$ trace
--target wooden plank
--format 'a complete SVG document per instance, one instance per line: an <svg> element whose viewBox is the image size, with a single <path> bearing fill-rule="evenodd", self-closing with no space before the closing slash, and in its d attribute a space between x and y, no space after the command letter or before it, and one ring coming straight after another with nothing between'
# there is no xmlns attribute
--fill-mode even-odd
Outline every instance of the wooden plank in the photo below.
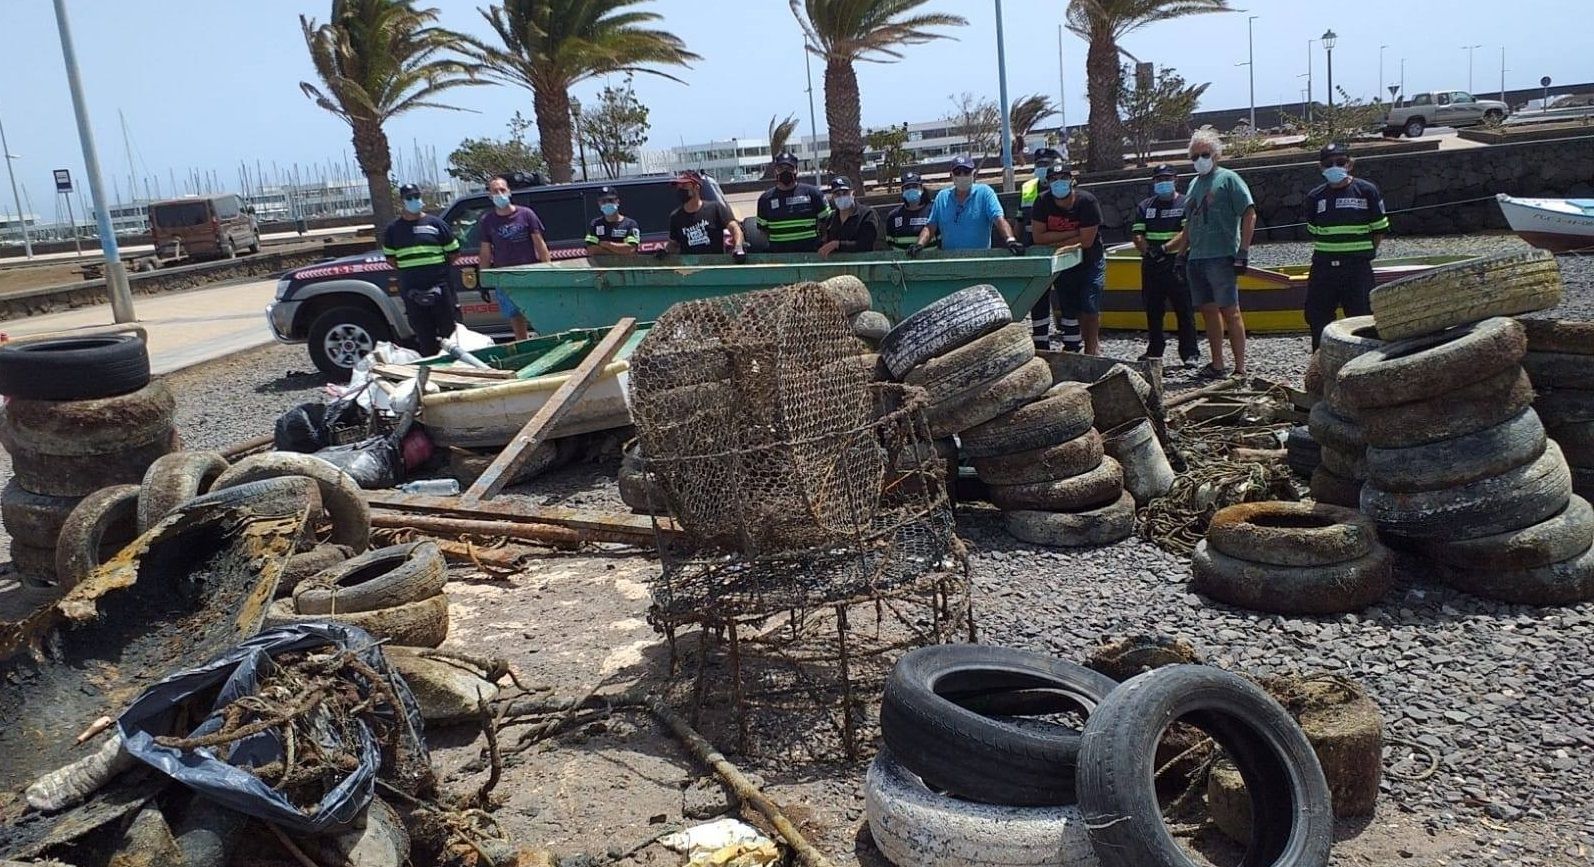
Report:
<svg viewBox="0 0 1594 867"><path fill-rule="evenodd" d="M412 514L445 516L472 519L548 525L622 535L629 541L648 541L655 537L654 520L646 515L601 513L552 507L534 507L512 502L483 502L467 505L458 497L448 497L408 494L390 490L370 490L360 492L370 508ZM657 518L659 529L667 534L677 531L670 518Z"/></svg>
<svg viewBox="0 0 1594 867"><path fill-rule="evenodd" d="M591 346L591 341L583 338L567 341L542 355L513 373L514 378L522 380L535 378L556 370L561 365L577 357Z"/></svg>
<svg viewBox="0 0 1594 867"><path fill-rule="evenodd" d="M512 371L471 368L454 368L438 369L432 366L380 364L373 367L373 372L380 377L402 382L416 377L421 369L429 370L430 383L446 389L458 389L475 388L512 381L515 376Z"/></svg>
<svg viewBox="0 0 1594 867"><path fill-rule="evenodd" d="M543 405L463 496L464 503L470 504L494 497L529 458L534 448L545 440L556 424L570 409L591 384L596 381L607 364L620 349L635 328L637 321L634 317L625 317L618 322L568 376L566 380Z"/></svg>

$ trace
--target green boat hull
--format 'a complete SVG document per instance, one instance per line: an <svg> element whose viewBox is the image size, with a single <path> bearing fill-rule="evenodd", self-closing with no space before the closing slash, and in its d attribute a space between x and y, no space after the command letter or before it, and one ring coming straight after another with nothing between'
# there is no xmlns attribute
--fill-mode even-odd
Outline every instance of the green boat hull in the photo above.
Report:
<svg viewBox="0 0 1594 867"><path fill-rule="evenodd" d="M605 259L599 268L584 260L486 270L481 273L481 284L506 292L540 333L609 326L626 315L645 321L657 319L669 306L682 301L710 298L851 274L869 287L875 309L895 322L952 293L975 284L991 284L1004 296L1017 319L1024 317L1047 290L1055 272L1078 264L1081 255L1076 247L1058 251L1037 247L1031 255L1014 256L1005 251L948 252L926 251L915 259L896 252L882 252L866 259L823 258L812 254L754 255L746 265L733 264L729 256L679 256L660 261L647 257Z"/></svg>

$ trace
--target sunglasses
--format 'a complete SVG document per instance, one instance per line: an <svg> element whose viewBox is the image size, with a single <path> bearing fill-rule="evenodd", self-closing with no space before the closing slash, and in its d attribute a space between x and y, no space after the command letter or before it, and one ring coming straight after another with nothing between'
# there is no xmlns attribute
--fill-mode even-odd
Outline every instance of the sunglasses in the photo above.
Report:
<svg viewBox="0 0 1594 867"><path fill-rule="evenodd" d="M1345 157L1337 157L1323 163L1321 164L1325 167L1331 166L1344 167L1348 167L1350 164L1350 159Z"/></svg>

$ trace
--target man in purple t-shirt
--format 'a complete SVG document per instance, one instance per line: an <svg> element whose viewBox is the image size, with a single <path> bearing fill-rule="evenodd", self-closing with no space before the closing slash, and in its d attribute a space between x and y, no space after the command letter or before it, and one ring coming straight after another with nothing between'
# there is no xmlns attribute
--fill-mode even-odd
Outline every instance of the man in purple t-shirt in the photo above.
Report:
<svg viewBox="0 0 1594 867"><path fill-rule="evenodd" d="M483 217L478 226L479 250L479 268L533 264L551 262L551 256L544 238L544 224L531 208L515 205L511 201L508 182L501 178L494 178L487 187L495 208ZM510 320L516 340L526 340L529 335L529 320L502 290L494 292L500 312ZM479 289L484 301L490 300L487 290L483 287Z"/></svg>

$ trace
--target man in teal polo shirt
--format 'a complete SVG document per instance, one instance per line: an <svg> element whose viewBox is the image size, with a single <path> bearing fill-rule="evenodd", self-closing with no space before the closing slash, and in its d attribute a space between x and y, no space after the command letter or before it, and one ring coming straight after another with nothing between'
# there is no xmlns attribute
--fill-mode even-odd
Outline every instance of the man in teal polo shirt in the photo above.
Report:
<svg viewBox="0 0 1594 867"><path fill-rule="evenodd" d="M1164 246L1164 251L1187 253L1187 280L1193 303L1201 310L1208 336L1211 362L1198 373L1203 377L1217 379L1227 375L1222 365L1224 332L1226 327L1234 360L1234 375L1246 374L1245 354L1246 332L1239 304L1237 277L1248 268L1248 253L1256 223L1256 207L1246 183L1234 172L1216 165L1222 153L1222 139L1210 129L1201 129L1192 136L1188 148L1197 176L1188 189L1184 229Z"/></svg>
<svg viewBox="0 0 1594 867"><path fill-rule="evenodd" d="M951 171L953 186L938 193L932 206L929 223L921 230L918 241L907 249L908 255L915 256L934 239L939 238L942 250L985 250L991 248L993 227L1005 237L1005 245L1015 255L1022 255L1026 248L1015 237L1010 225L1001 212L1001 207L995 191L988 185L974 182L974 162L966 155L958 155L954 159Z"/></svg>

